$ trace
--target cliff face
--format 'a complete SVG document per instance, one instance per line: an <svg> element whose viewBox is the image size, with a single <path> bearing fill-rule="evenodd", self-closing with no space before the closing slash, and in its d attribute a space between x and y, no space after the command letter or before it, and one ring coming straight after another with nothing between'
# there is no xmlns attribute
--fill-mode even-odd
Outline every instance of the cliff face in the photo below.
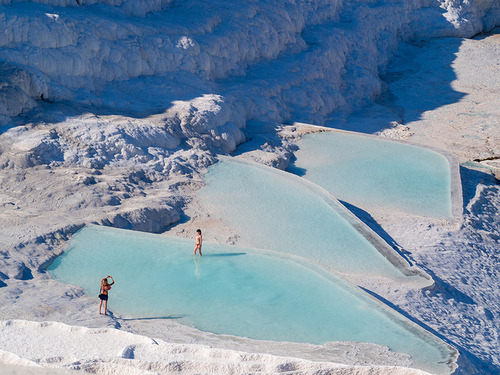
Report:
<svg viewBox="0 0 500 375"><path fill-rule="evenodd" d="M276 121L293 120L323 123L326 115L340 108L347 110L380 93L379 69L384 66L400 41L447 36L469 37L500 24L500 6L493 0L459 1L414 0L410 1L284 1L225 1L209 2L194 0L177 3L171 1L55 0L25 2L2 0L0 4L0 77L2 84L0 95L0 124L8 124L14 116L24 113L44 100L61 101L145 113L170 111L167 116L192 126L192 111L210 121L209 129L233 139L222 148L232 149L242 139L237 129L244 126L246 120ZM228 112L224 123L210 119L210 113L219 115L220 105L214 105L214 98L205 94L219 95L216 100ZM167 122L167 132L176 133L171 124ZM205 110L200 114L199 102L204 102ZM194 133L208 132L195 126Z"/></svg>
<svg viewBox="0 0 500 375"><path fill-rule="evenodd" d="M180 148L194 150L203 165L209 164L213 154L232 152L245 138L242 130L249 121L264 126L289 120L322 124L333 111L347 113L379 95L382 89L379 74L401 41L447 36L470 36L500 24L500 6L494 0L460 1L330 1L225 1L209 2L194 0L179 3L157 0L143 1L54 0L23 2L2 0L0 7L0 125L51 124L49 129L39 125L37 130L0 139L0 167L23 167L44 164L102 168L106 165L148 164L148 168L163 174L199 167L198 162L184 163L186 157L174 152ZM88 118L84 113L124 116L120 119Z"/></svg>

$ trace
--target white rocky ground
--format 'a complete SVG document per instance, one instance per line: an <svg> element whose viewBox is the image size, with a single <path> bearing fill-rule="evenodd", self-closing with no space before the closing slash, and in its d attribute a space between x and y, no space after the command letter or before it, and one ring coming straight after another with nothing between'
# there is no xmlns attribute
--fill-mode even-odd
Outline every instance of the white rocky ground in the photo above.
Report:
<svg viewBox="0 0 500 375"><path fill-rule="evenodd" d="M62 251L65 241L85 223L100 223L125 228L187 235L185 230L199 224L219 230L213 240L235 242L238 235L198 208L193 192L201 183L201 175L220 153L232 152L244 140L237 152L271 166L287 167L294 144L275 135L275 123L305 121L405 138L447 150L464 162L499 157L499 37L428 39L432 37L468 37L500 24L500 5L493 0L459 1L422 1L278 2L196 1L44 0L29 2L0 0L0 126L0 243L0 318L61 322L89 327L113 327L177 343L209 345L213 347L360 365L408 365L408 358L376 346L344 343L321 346L262 342L204 333L165 319L125 320L117 316L95 317L95 302L77 288L52 281L43 271L45 264ZM486 168L479 171L463 168L464 220L459 231L448 223L347 206L393 245L401 249L436 279L435 290L417 291L398 286L375 288L371 290L410 318L431 329L460 350L459 373L498 373L500 367L499 328L499 185ZM17 357L46 364L47 357L28 355L23 344L16 349L0 347L15 354L2 354L3 362ZM88 360L101 372L115 372L98 356ZM325 369L300 360L300 372L311 373ZM6 346L13 331L3 329L0 343ZM31 336L20 328L17 332L27 345ZM412 44L402 44L391 64L384 68L402 40ZM352 108L368 108L344 120ZM237 360L228 369L247 371ZM385 93L376 104L369 104L381 91ZM390 373L388 369L371 369L369 373ZM191 355L182 358L197 369ZM255 360L265 367L263 354ZM379 80L379 69L384 71L384 81ZM284 359L274 358L273 367Z"/></svg>
<svg viewBox="0 0 500 375"><path fill-rule="evenodd" d="M15 320L3 322L0 326L5 349L0 351L0 359L12 364L37 368L54 368L58 370L60 366L92 373L121 374L172 374L179 373L190 374L211 373L215 374L272 373L312 373L348 375L381 374L398 375L396 374L423 375L429 374L420 370L385 366L370 367L341 365L327 362L314 362L295 358L274 356L266 354L254 354L222 349L215 349L207 346L197 345L172 344L163 341L112 329L75 327L53 322L41 323ZM25 345L26 339L30 342L29 346Z"/></svg>

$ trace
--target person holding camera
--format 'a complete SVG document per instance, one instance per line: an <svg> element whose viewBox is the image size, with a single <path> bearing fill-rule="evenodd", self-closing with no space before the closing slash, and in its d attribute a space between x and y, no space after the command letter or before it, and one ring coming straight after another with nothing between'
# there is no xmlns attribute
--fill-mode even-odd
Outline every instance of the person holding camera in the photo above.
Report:
<svg viewBox="0 0 500 375"><path fill-rule="evenodd" d="M113 277L109 275L107 276L101 280L101 288L99 296L100 300L99 309L99 313L101 316L101 309L103 301L104 301L104 315L107 315L107 309L108 293L114 283ZM111 283L107 282L109 277L111 279Z"/></svg>

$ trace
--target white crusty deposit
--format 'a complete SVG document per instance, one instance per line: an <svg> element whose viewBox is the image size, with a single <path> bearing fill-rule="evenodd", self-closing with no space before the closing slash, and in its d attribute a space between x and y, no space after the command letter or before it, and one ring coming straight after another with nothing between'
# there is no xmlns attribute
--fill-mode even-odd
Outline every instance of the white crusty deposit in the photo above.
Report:
<svg viewBox="0 0 500 375"><path fill-rule="evenodd" d="M456 1L355 1L345 2L325 0L289 2L284 1L272 2L263 0L251 3L227 0L209 3L194 0L178 3L167 1L40 1L33 4L4 0L0 22L0 59L4 94L0 98L0 113L3 123L8 123L10 117L34 107L41 100L59 101L64 100L138 110L151 109L163 111L175 100L198 98L211 93L222 95L233 116L229 121L241 126L245 120L254 118L281 121L291 119L322 124L322 117L341 107L348 107L377 95L382 90L377 68L384 65L401 40L442 36L470 36L494 27L500 21L500 7L494 0ZM147 77L156 77L155 83Z"/></svg>
<svg viewBox="0 0 500 375"><path fill-rule="evenodd" d="M327 1L222 1L46 0L32 1L0 0L0 319L52 320L90 327L110 326L162 338L174 342L207 344L226 349L235 347L233 339L196 332L171 322L123 321L118 317L95 319L94 302L77 288L53 281L44 272L44 267L62 251L68 238L87 222L161 233L180 220L186 227L217 220L191 206L186 209L206 167L215 162L219 154L250 151L257 161L286 169L294 148L293 141L275 137L275 123L298 121L338 125L336 120L372 101L388 87L390 95L400 98L390 109L391 115L412 112L414 117L396 116L399 125L383 134L416 137L412 141L437 146L436 133L447 149L463 162L495 155L495 147L486 147L495 137L496 77L490 73L475 84L499 49L480 40L444 39L427 44L429 37L470 37L500 24L500 5L496 0ZM471 171L463 176L468 193L464 224L459 232L445 224L376 213L363 218L376 228L379 223L401 249L416 254L411 259L437 277L436 291L402 291L399 286L373 290L460 349L459 371L493 373L500 367L498 340L498 255L493 249L498 248L498 186L491 177ZM324 347L310 349L272 346L267 343L238 343L238 349L329 361L334 358L349 364L410 365L407 359L380 348L352 345L347 353L336 354ZM464 119L458 127L446 120L446 131L439 124L439 105L446 110L446 119L453 120L465 109L459 94L415 109L410 88L425 81L431 88L447 88L454 79L479 93L468 105L488 103L486 111L474 117L475 125L465 141L453 131L468 127ZM428 47L439 61L445 51L449 68L457 52L459 62L452 68L460 74L430 79L421 69L430 59L423 57L406 72L407 53L398 54L400 70L390 67L389 76L379 77L400 44L406 40L415 54ZM472 59L486 62L471 72L466 85L463 76ZM360 117L364 127L377 114L370 110ZM481 119L486 114L493 125L485 131ZM385 116L376 132L390 126ZM421 89L417 105L429 97ZM418 126L425 110L425 130ZM174 230L185 236L180 225ZM483 130L492 136L483 140Z"/></svg>
<svg viewBox="0 0 500 375"><path fill-rule="evenodd" d="M159 172L161 178L177 172L184 174L213 162L212 155L231 152L245 140L244 129L248 121L268 127L276 122L301 121L322 125L333 111L347 112L380 94L383 85L378 73L401 41L443 36L471 36L500 24L500 6L493 0L460 1L342 2L326 0L287 2L190 1L173 4L169 1L46 1L32 2L2 1L0 7L0 83L0 125L38 125L26 133L23 128L9 131L0 142L0 168L22 168L40 165L98 168L108 165L144 165L146 171Z"/></svg>
<svg viewBox="0 0 500 375"><path fill-rule="evenodd" d="M380 374L391 375L425 375L429 373L420 370L389 366L370 367L366 366L349 366L325 362L313 362L295 358L274 356L266 354L256 354L224 349L215 349L201 345L174 344L109 328L94 329L74 326L53 322L41 323L17 320L0 322L0 361L9 364L40 368L83 370L90 373L109 374L171 374L180 372L184 374L227 374L260 373L264 374L281 373L360 375L376 375Z"/></svg>

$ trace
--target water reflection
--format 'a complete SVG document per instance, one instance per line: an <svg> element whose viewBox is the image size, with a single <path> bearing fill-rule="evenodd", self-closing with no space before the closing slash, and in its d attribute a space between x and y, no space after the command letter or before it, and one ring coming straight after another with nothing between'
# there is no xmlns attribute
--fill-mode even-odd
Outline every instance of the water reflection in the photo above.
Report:
<svg viewBox="0 0 500 375"><path fill-rule="evenodd" d="M202 278L201 277L201 268L202 258L211 257L228 257L246 255L246 253L242 252L238 252L240 253L216 253L206 254L202 256L198 256L194 255L193 259L195 266L195 277L198 279Z"/></svg>
<svg viewBox="0 0 500 375"><path fill-rule="evenodd" d="M195 266L195 276L198 280L199 279L201 278L201 260L202 258L203 257L194 255L193 258Z"/></svg>

